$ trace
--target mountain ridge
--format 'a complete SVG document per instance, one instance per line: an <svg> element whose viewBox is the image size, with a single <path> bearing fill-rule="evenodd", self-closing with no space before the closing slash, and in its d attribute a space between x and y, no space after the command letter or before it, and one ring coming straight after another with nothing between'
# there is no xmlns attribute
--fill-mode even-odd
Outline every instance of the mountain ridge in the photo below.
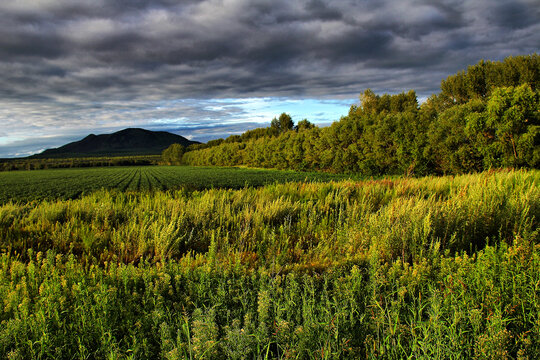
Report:
<svg viewBox="0 0 540 360"><path fill-rule="evenodd" d="M31 156L31 158L54 158L77 157L101 156L154 155L161 154L161 152L172 144L177 143L186 146L199 143L199 142L186 139L185 137L164 131L153 131L140 128L128 128L109 134L101 134L97 135L92 133L81 139L56 148L47 149L40 153Z"/></svg>

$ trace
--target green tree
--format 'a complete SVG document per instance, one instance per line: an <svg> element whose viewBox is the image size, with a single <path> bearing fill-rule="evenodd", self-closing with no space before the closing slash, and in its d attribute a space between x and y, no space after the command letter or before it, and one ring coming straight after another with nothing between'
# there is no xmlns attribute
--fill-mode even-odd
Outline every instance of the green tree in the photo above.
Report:
<svg viewBox="0 0 540 360"><path fill-rule="evenodd" d="M293 129L294 127L294 123L289 115L285 113L283 113L278 117L280 118L274 118L271 122L271 128L276 129L278 133L282 133Z"/></svg>
<svg viewBox="0 0 540 360"><path fill-rule="evenodd" d="M477 148L476 144L466 131L467 117L472 113L481 112L484 105L480 100L475 100L461 105L457 105L449 108L440 114L435 121L430 124L428 135L428 144L425 151L434 163L435 167L433 170L438 173L451 174L480 171L483 169L482 155Z"/></svg>
<svg viewBox="0 0 540 360"><path fill-rule="evenodd" d="M540 149L540 112L539 91L533 91L529 85L525 84L518 87L499 88L494 91L487 104L487 112L486 125L494 138L494 141L501 153L502 166L526 166L537 167L539 163Z"/></svg>
<svg viewBox="0 0 540 360"><path fill-rule="evenodd" d="M233 165L242 164L250 166L361 173L366 175L397 174L419 175L430 174L451 174L479 171L489 168L507 166L540 167L540 133L538 121L538 85L540 81L540 56L535 55L511 57L501 62L482 61L442 81L441 93L432 95L419 107L414 90L394 95L388 94L378 95L368 88L360 96L360 105L352 105L348 114L328 127L318 128L306 120L301 120L295 128L290 116L285 113L273 119L269 127L251 130L240 135L198 146L184 156L187 163L197 165Z"/></svg>
<svg viewBox="0 0 540 360"><path fill-rule="evenodd" d="M295 130L299 131L307 130L311 129L315 127L315 125L307 120L308 119L304 119L300 121L299 121L297 125L295 126Z"/></svg>
<svg viewBox="0 0 540 360"><path fill-rule="evenodd" d="M182 162L182 158L184 154L185 150L184 146L176 143L171 145L166 149L162 152L162 162L168 165L180 165Z"/></svg>

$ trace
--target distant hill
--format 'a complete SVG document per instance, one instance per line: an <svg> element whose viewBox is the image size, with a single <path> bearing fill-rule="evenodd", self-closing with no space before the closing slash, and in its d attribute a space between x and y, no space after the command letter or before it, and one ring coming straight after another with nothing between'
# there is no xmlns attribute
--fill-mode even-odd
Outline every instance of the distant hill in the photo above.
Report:
<svg viewBox="0 0 540 360"><path fill-rule="evenodd" d="M170 145L177 142L185 147L199 142L189 140L181 136L169 132L159 131L152 131L139 128L129 128L110 134L105 134L97 135L91 134L81 140L67 144L57 148L48 149L38 154L31 156L31 158L55 158L78 157L101 156L153 155L159 154Z"/></svg>

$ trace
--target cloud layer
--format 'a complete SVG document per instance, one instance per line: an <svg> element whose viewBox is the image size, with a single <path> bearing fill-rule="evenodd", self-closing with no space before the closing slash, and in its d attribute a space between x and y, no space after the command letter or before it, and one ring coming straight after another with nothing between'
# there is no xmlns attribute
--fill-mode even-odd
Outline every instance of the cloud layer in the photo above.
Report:
<svg viewBox="0 0 540 360"><path fill-rule="evenodd" d="M368 87L377 92L399 92L413 88L422 96L437 91L441 79L482 59L500 60L509 55L528 54L539 50L540 6L537 0L449 0L443 1L337 0L213 0L193 1L151 0L20 0L0 2L0 122L0 139L14 139L30 132L48 134L53 128L68 132L78 128L115 128L138 123L132 119L165 119L182 118L185 124L207 118L208 122L232 118L207 109L209 100L217 99L271 97L351 99ZM190 106L179 106L174 116L159 109L160 102L170 103L188 101Z"/></svg>

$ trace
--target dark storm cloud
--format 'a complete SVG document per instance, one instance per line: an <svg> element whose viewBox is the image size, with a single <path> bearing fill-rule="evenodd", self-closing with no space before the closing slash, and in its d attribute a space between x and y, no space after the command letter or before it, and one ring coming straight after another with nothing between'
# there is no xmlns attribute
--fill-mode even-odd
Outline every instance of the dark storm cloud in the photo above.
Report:
<svg viewBox="0 0 540 360"><path fill-rule="evenodd" d="M526 28L532 25L536 22L538 22L538 18L539 6L537 5L536 9L519 2L511 2L507 3L504 3L499 6L494 7L492 11L488 11L490 17L493 22L498 24L502 27L510 29ZM519 21L515 20L519 19Z"/></svg>
<svg viewBox="0 0 540 360"><path fill-rule="evenodd" d="M25 75L4 78L0 95L18 97L30 92L23 84L30 83L51 96L75 92L97 100L102 96L107 98L186 97L229 97L237 95L272 96L290 95L311 96L341 94L344 90L356 93L367 87L383 89L380 83L369 83L364 80L381 71L392 77L404 69L435 71L426 83L406 83L407 87L435 91L440 80L437 68L444 67L449 74L483 57L499 59L504 55L530 52L539 44L531 42L539 27L539 3L522 1L350 1L311 0L301 1L262 1L216 0L184 2L179 5L173 1L110 1L27 0L0 4L0 55L4 70L14 67ZM348 84L328 80L330 73L337 78L355 77L356 90ZM516 41L512 29L522 29L523 35ZM491 54L485 48L490 45L497 49Z"/></svg>
<svg viewBox="0 0 540 360"><path fill-rule="evenodd" d="M0 2L0 118L4 132L13 137L39 129L44 133L53 127L67 130L83 126L117 127L140 122L140 118L159 119L166 115L155 109L155 102L183 99L201 99L245 97L353 98L368 87L377 92L397 92L415 88L421 97L437 91L441 79L482 59L500 60L509 55L528 54L539 50L540 6L537 0L442 0L365 0L299 0L211 0L195 1L141 0L19 0ZM167 116L196 122L208 115L204 101L198 103L190 100L190 106L173 107L175 111L187 111ZM236 113L232 111L219 118L215 112L206 120L233 119Z"/></svg>

